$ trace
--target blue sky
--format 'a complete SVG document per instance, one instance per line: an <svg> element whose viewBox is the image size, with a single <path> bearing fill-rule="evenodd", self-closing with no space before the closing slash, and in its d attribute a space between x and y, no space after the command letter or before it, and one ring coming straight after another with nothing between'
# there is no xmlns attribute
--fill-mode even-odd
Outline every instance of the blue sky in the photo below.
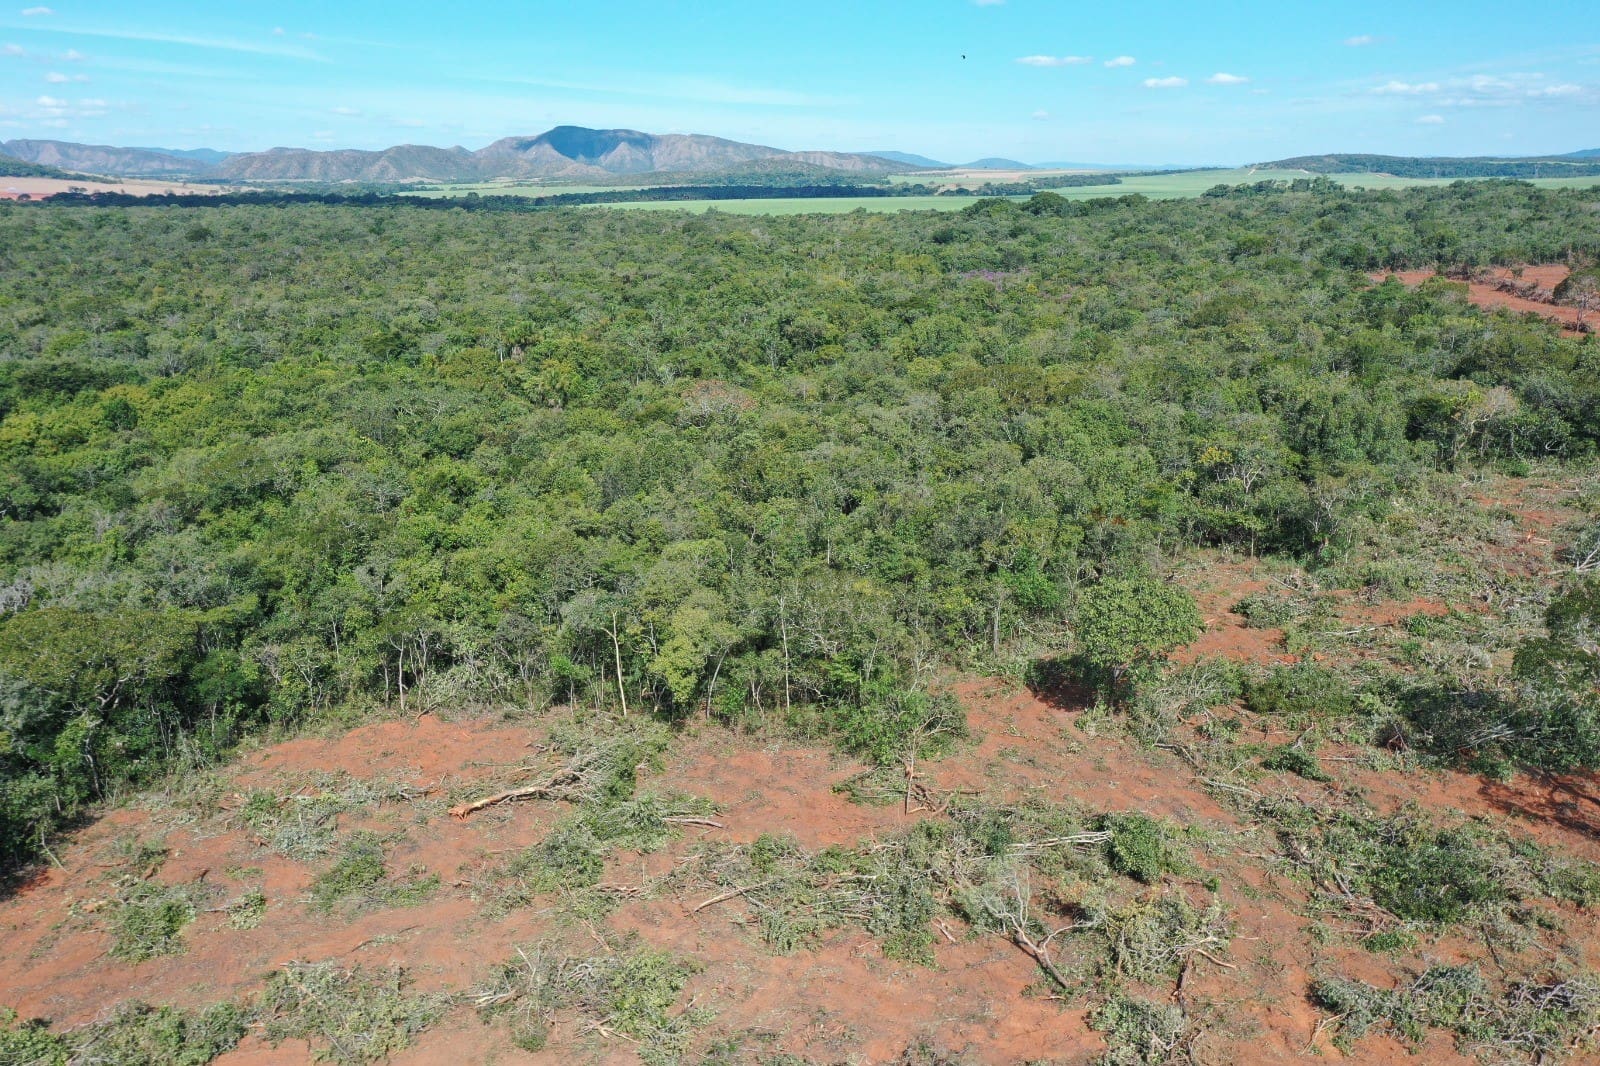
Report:
<svg viewBox="0 0 1600 1066"><path fill-rule="evenodd" d="M1600 27L1592 2L1427 2L1086 4L1040 0L821 0L778 4L644 0L399 5L390 0L114 3L47 0L45 4L0 8L0 139L34 137L106 143L255 150L277 145L376 148L398 143L480 146L503 135L537 133L557 123L713 134L790 148L901 149L959 162L986 154L1041 161L1239 163L1312 152L1367 151L1401 154L1532 154L1600 147Z"/></svg>

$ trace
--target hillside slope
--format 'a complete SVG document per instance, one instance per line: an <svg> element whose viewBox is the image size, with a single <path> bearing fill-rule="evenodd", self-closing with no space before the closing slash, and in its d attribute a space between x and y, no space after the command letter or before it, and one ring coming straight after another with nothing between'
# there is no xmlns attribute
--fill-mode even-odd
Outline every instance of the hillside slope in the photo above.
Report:
<svg viewBox="0 0 1600 1066"><path fill-rule="evenodd" d="M47 140L19 139L0 143L0 151L23 161L70 171L137 177L162 177L209 176L213 168L206 162L150 150Z"/></svg>

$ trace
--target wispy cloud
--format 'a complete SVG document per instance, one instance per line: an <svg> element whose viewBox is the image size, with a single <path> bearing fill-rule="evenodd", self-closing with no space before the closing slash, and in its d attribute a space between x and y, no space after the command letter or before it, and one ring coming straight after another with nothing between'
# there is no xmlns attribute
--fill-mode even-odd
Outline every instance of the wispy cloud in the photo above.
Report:
<svg viewBox="0 0 1600 1066"><path fill-rule="evenodd" d="M1441 125L1445 123L1444 117L1437 114L1427 114L1419 117L1415 120L1416 124L1425 125Z"/></svg>
<svg viewBox="0 0 1600 1066"><path fill-rule="evenodd" d="M55 71L50 71L45 76L45 81L51 84L84 83L91 80L87 75L80 74L70 75Z"/></svg>
<svg viewBox="0 0 1600 1066"><path fill-rule="evenodd" d="M1046 121L1050 119L1052 115L1046 110L1040 109L1033 112L1030 117L1034 120L1039 121Z"/></svg>
<svg viewBox="0 0 1600 1066"><path fill-rule="evenodd" d="M1437 93L1442 88L1438 82L1409 83L1396 80L1392 80L1382 85L1374 88L1370 91L1375 95L1419 95Z"/></svg>
<svg viewBox="0 0 1600 1066"><path fill-rule="evenodd" d="M21 10L21 15L25 17L35 17L50 16L56 13L51 8L44 6L33 6Z"/></svg>
<svg viewBox="0 0 1600 1066"><path fill-rule="evenodd" d="M1379 43L1380 38L1374 35L1366 34L1361 34L1344 39L1343 44L1348 47L1364 47L1374 45Z"/></svg>
<svg viewBox="0 0 1600 1066"><path fill-rule="evenodd" d="M260 55L316 62L328 62L325 57L305 47L286 44L264 44L225 38L209 38L183 34L126 30L117 30L52 28L49 32L63 35L103 39L168 44L201 49Z"/></svg>
<svg viewBox="0 0 1600 1066"><path fill-rule="evenodd" d="M1223 72L1218 72L1205 79L1208 84L1220 86L1237 86L1247 84L1251 79L1247 77Z"/></svg>
<svg viewBox="0 0 1600 1066"><path fill-rule="evenodd" d="M1146 78L1142 84L1148 89L1170 89L1186 87L1189 83L1187 79L1179 76L1171 76L1158 78Z"/></svg>
<svg viewBox="0 0 1600 1066"><path fill-rule="evenodd" d="M1070 55L1062 56L1040 55L1031 55L1018 58L1015 62L1027 66L1047 68L1087 65L1093 62L1093 57Z"/></svg>
<svg viewBox="0 0 1600 1066"><path fill-rule="evenodd" d="M0 55L11 57L22 57L27 55L26 50L20 46L13 43L7 43L0 47Z"/></svg>
<svg viewBox="0 0 1600 1066"><path fill-rule="evenodd" d="M347 117L354 117L363 114L359 109L346 106L338 106L330 109L330 113L335 115Z"/></svg>
<svg viewBox="0 0 1600 1066"><path fill-rule="evenodd" d="M1136 60L1133 56L1121 55L1106 61L1103 65L1108 68L1113 68L1130 67L1136 64Z"/></svg>
<svg viewBox="0 0 1600 1066"><path fill-rule="evenodd" d="M1570 82L1552 82L1542 73L1518 72L1501 74L1477 74L1465 77L1454 77L1438 81L1412 82L1392 80L1364 91L1370 95L1402 97L1430 97L1433 106L1461 108L1505 108L1543 103L1580 104L1600 104L1600 87Z"/></svg>

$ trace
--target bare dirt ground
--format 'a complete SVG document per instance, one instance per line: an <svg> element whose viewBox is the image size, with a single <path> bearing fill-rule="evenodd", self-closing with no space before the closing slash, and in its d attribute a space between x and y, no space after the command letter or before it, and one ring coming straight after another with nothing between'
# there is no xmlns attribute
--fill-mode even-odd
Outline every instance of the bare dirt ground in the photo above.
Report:
<svg viewBox="0 0 1600 1066"><path fill-rule="evenodd" d="M485 872L500 858L543 840L568 808L541 800L499 805L456 820L448 805L533 779L545 768L540 722L426 715L262 746L216 774L108 812L57 850L60 862L0 902L0 1004L68 1026L95 1021L129 998L194 1007L255 994L273 970L293 961L406 967L418 990L451 994L453 1008L392 1061L409 1064L639 1062L630 1039L574 1020L558 1026L541 1052L517 1049L505 1028L478 1019L467 996L494 966L566 921L549 906L519 907L497 917L483 905ZM681 999L713 1013L693 1047L707 1061L898 1062L913 1047L972 1063L1090 1063L1106 1046L1088 1022L1089 1005L1040 994L1040 967L1008 939L942 923L932 966L892 959L863 931L831 932L813 947L778 954L750 931L759 905L738 897L703 909L704 889L650 890L709 841L748 843L765 834L788 834L809 850L880 840L934 814L905 804L858 804L838 789L864 768L820 745L735 734L716 725L692 723L640 784L702 796L717 805L716 826L692 826L655 854L620 853L609 860L602 881L620 892L621 903L577 932L600 946L629 934L698 965ZM1320 1061L1369 1063L1472 1062L1439 1033L1416 1052L1381 1034L1365 1038L1348 1054L1335 1047L1307 989L1317 976L1336 973L1391 987L1409 978L1406 962L1329 934L1307 884L1274 855L1273 839L1173 747L1147 747L1096 727L1080 693L1033 691L1013 680L969 678L954 683L974 736L951 756L915 768L930 790L1146 813L1185 828L1197 841L1194 874L1148 891L1195 893L1210 878L1233 918L1229 951L1185 970L1178 988L1155 991L1182 1003L1201 1031L1190 1047L1194 1062L1222 1064ZM1326 744L1318 754L1335 779L1324 784L1283 775L1272 783L1312 804L1364 803L1384 815L1414 807L1482 819L1559 853L1600 861L1600 779L1588 774L1494 781L1467 773L1384 768L1352 745ZM359 787L374 794L337 817L339 834L367 828L391 842L391 864L437 874L440 889L419 905L325 914L310 905L310 886L327 859L285 855L239 814L261 792L295 803ZM131 877L129 841L166 848L152 881L189 886L210 903L184 933L185 952L130 964L112 957L106 916L118 887ZM1282 586L1281 574L1257 560L1216 557L1183 572L1207 619L1207 633L1178 659L1207 656L1260 665L1290 661L1281 630L1252 628L1232 609L1244 597ZM1556 486L1501 478L1477 492L1477 504L1515 524L1495 558L1509 570L1551 566L1553 532L1575 516ZM1451 606L1425 598L1374 604L1332 594L1338 617L1397 633L1407 618ZM219 1061L232 1066L308 1062L317 1050L295 1040L272 1046L256 1031ZM1588 967L1600 966L1600 919L1565 904L1551 911ZM1425 945L1433 961L1499 964L1486 941L1452 933ZM251 889L265 894L266 911L254 929L233 928L225 905ZM1244 715L1249 738L1281 745L1294 737ZM741 1051L707 1058L730 1039Z"/></svg>
<svg viewBox="0 0 1600 1066"><path fill-rule="evenodd" d="M1566 331L1579 332L1580 311L1576 308L1522 297L1497 289L1492 282L1467 282L1469 300L1473 305L1486 309L1531 313L1560 322ZM1570 269L1562 265L1532 265L1518 268L1498 268L1491 272L1496 279L1513 279L1526 283L1533 283L1546 290L1551 290L1568 276ZM1411 270L1394 273L1405 285L1414 286L1437 275L1432 270ZM1592 328L1598 316L1591 311L1584 322ZM1377 274L1373 280L1381 281L1389 275Z"/></svg>

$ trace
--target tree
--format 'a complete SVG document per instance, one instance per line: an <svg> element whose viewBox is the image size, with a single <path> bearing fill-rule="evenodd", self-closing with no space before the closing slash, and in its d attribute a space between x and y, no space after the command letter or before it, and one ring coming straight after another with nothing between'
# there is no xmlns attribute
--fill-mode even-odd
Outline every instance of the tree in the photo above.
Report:
<svg viewBox="0 0 1600 1066"><path fill-rule="evenodd" d="M1588 312L1600 307L1600 266L1590 266L1573 271L1556 286L1553 295L1557 302L1571 305L1578 309L1577 324L1581 327Z"/></svg>
<svg viewBox="0 0 1600 1066"><path fill-rule="evenodd" d="M1174 648L1194 640L1202 630L1202 619L1191 595L1150 575L1108 579L1085 590L1080 597L1075 635L1080 653L1091 665L1111 673L1113 684L1120 681L1129 669L1163 657Z"/></svg>

